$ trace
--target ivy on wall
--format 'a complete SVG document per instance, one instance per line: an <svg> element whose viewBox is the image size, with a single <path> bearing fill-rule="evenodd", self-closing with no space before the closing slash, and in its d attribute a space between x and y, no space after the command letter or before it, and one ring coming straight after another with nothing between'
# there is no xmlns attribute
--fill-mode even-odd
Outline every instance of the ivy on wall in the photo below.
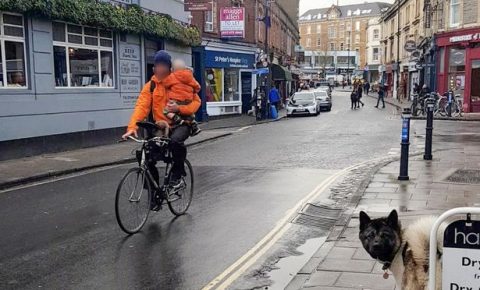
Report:
<svg viewBox="0 0 480 290"><path fill-rule="evenodd" d="M142 34L167 39L184 45L195 46L200 44L201 38L198 29L192 26L187 26L174 20L170 15L151 14L142 10L138 5L131 5L126 8L113 5L107 2L92 0L0 0L0 10L20 13L33 17L46 18L52 20L60 20L89 26L100 27L116 31L128 33Z"/></svg>

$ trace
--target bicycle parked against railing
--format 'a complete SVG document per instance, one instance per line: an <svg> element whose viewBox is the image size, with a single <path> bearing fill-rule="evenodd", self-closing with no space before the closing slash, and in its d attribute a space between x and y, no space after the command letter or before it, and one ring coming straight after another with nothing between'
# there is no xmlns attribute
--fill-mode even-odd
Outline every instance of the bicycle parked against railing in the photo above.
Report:
<svg viewBox="0 0 480 290"><path fill-rule="evenodd" d="M445 116L443 117L448 116L449 108L451 105L451 116L454 117L459 117L463 116L463 103L461 95L458 94L454 96L454 98L449 104L448 97L449 92L447 92L442 95L438 93L432 93L436 98L437 100L435 109L434 114L436 115Z"/></svg>
<svg viewBox="0 0 480 290"><path fill-rule="evenodd" d="M173 164L172 153L170 149L170 139L163 137L151 137L158 128L155 124L148 122L137 122L138 127L146 130L149 137L143 140L130 136L129 139L141 144L141 148L135 151L138 167L128 170L119 183L116 194L115 205L116 219L121 229L128 234L134 234L141 230L148 218L151 209L159 210L166 203L173 214L177 216L185 214L191 204L194 188L194 178L193 169L189 161L185 160L185 169L186 175L182 177L181 184L172 188L170 181L172 174L172 166ZM149 165L157 161L162 161L166 164L165 168L165 172L162 183L155 179L149 169Z"/></svg>

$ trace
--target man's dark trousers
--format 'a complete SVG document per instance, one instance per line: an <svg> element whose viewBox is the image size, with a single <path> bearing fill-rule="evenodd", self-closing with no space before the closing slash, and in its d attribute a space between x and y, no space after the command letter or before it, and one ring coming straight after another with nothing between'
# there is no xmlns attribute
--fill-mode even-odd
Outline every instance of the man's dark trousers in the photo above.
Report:
<svg viewBox="0 0 480 290"><path fill-rule="evenodd" d="M377 101L377 103L376 107L378 108L380 101L381 100L383 104L383 108L385 108L385 103L383 94L379 94Z"/></svg>
<svg viewBox="0 0 480 290"><path fill-rule="evenodd" d="M170 148L172 152L173 161L173 165L172 170L173 178L179 178L185 174L184 164L187 154L187 149L184 142L189 138L191 130L190 126L186 125L182 125L172 129L170 140ZM152 163L148 166L153 178L159 183L159 175L158 171L156 167L156 163Z"/></svg>

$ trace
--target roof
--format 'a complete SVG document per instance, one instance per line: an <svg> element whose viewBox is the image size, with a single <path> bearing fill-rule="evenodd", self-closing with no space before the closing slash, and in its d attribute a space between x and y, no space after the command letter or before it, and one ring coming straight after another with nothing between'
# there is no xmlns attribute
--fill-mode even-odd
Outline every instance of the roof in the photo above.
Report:
<svg viewBox="0 0 480 290"><path fill-rule="evenodd" d="M374 2L370 3L364 2L366 3L340 6L332 5L332 7L323 8L317 9L311 9L306 12L299 17L299 21L316 21L320 20L327 19L328 12L333 8L335 8L340 11L339 19L344 18L364 16L379 16L389 8L392 4L381 2Z"/></svg>

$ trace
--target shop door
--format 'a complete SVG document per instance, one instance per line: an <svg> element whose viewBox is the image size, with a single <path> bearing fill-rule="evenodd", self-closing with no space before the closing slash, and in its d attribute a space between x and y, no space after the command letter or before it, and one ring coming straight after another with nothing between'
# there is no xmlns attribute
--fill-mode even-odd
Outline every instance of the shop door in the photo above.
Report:
<svg viewBox="0 0 480 290"><path fill-rule="evenodd" d="M161 41L153 40L146 38L145 39L144 45L145 67L145 71L146 81L149 81L153 75L154 59L155 53L159 50L163 50L164 48L164 43Z"/></svg>
<svg viewBox="0 0 480 290"><path fill-rule="evenodd" d="M480 82L476 80L480 80L480 59L473 59L471 63L470 93L471 99L470 97L471 103L471 111L474 112L480 112Z"/></svg>
<svg viewBox="0 0 480 290"><path fill-rule="evenodd" d="M242 113L245 114L251 109L251 103L250 103L252 96L252 73L250 72L241 72L241 85L242 105Z"/></svg>

